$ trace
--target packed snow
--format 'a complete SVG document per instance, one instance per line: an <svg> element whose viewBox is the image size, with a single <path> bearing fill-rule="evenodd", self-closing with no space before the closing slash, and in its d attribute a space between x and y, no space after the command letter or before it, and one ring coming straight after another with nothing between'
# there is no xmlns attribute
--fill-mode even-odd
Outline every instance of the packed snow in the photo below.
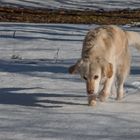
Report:
<svg viewBox="0 0 140 140"><path fill-rule="evenodd" d="M98 102L96 107L89 107L87 104L86 90L84 81L81 80L79 75L70 75L67 71L69 66L75 63L78 58L80 57L83 39L89 29L96 27L98 25L83 25L61 24L30 24L0 23L0 140L78 140L101 140L99 139L106 140L136 140L140 139L140 60L140 54L135 49L131 49L133 58L132 61L131 73L125 84L125 92L126 90L125 98L119 102L115 101L115 93L112 93L108 101L103 103ZM140 29L136 27L124 26L125 30L130 30L139 31Z"/></svg>
<svg viewBox="0 0 140 140"><path fill-rule="evenodd" d="M26 7L33 8L31 7L42 8L50 8L55 9L59 8L70 9L75 9L82 10L89 9L93 10L103 9L107 10L114 9L123 9L128 8L132 9L139 8L140 2L139 0L0 0L0 5L3 6L7 6L22 7Z"/></svg>

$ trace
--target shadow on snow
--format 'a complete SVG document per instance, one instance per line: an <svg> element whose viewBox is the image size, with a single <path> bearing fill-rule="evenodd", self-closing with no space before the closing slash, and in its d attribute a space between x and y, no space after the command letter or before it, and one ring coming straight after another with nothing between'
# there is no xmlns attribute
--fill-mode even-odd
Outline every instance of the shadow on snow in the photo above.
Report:
<svg viewBox="0 0 140 140"><path fill-rule="evenodd" d="M34 89L36 88L1 88L0 91L0 104L15 105L25 106L36 107L53 108L59 108L64 106L62 105L84 105L86 104L75 103L74 101L72 102L63 100L64 97L71 98L79 98L84 97L86 96L78 95L68 94L64 94L46 93L24 93L25 91ZM49 99L51 97L55 97L55 100ZM42 105L43 103L48 104L46 105ZM57 100L61 98L62 98L60 102L60 100ZM19 92L21 93L18 93Z"/></svg>
<svg viewBox="0 0 140 140"><path fill-rule="evenodd" d="M68 70L69 64L70 66L73 61L74 60L64 60L62 65L62 62L55 63L51 63L51 60L44 60L38 61L34 60L19 60L11 61L0 60L0 72L4 72L21 74L25 74L25 75L41 77L42 76L47 78L56 79L60 79L74 81L80 81L80 79L75 79L69 76L68 77L64 75L68 74ZM31 90L32 88L27 89L25 88L1 88L0 91L0 104L18 105L25 106L44 107L48 107L52 108L57 107L63 107L63 105L84 105L82 104L74 102L76 101L69 102L71 101L64 100L62 97L67 97L67 98L71 97L76 98L84 97L84 96L69 94L57 94L51 93L53 94L43 93L35 93L29 94L31 93L26 93L25 90ZM43 105L40 104L43 103L47 103L47 106ZM54 101L52 98L50 100L49 97L55 97ZM40 100L38 99L42 97L47 97L45 98ZM59 75L59 77L55 77L55 73L57 75ZM57 100L59 97L60 97L62 98L61 100ZM52 73L52 75L51 76L47 73ZM52 106L48 106L49 103ZM16 93L19 92L20 90L20 93ZM43 72L43 76L42 74Z"/></svg>

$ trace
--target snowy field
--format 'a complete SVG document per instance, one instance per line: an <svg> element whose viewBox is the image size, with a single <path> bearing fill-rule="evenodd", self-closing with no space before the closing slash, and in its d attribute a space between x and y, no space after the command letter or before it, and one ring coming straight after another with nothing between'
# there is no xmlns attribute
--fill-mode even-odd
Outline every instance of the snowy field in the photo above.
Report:
<svg viewBox="0 0 140 140"><path fill-rule="evenodd" d="M81 81L79 75L69 75L67 72L68 67L76 61L76 59L80 57L82 42L85 35L90 28L94 28L98 25L83 25L61 24L24 24L4 23L0 23L0 140L139 140L140 138L140 60L140 54L135 50L131 50L133 58L132 61L131 73L126 83L125 88L126 93L125 97L122 101L118 102L114 100L114 93L112 93L108 101L104 103L98 102L96 107L91 107L87 106L87 101L85 85L84 81ZM122 26L127 30L132 30L139 31L140 29L136 27Z"/></svg>
<svg viewBox="0 0 140 140"><path fill-rule="evenodd" d="M25 7L29 7L46 8L50 8L54 9L57 8L74 9L83 9L81 10L88 9L96 10L101 9L109 10L112 9L121 9L128 8L132 9L136 8L140 8L140 1L138 0L0 0L0 5L3 6L8 6Z"/></svg>

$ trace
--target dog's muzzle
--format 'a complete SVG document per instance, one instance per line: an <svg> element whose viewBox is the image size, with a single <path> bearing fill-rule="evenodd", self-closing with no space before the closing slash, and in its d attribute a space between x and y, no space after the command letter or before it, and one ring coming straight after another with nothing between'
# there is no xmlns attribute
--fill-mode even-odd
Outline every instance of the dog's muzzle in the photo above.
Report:
<svg viewBox="0 0 140 140"><path fill-rule="evenodd" d="M87 93L90 95L94 94L94 90L87 90Z"/></svg>

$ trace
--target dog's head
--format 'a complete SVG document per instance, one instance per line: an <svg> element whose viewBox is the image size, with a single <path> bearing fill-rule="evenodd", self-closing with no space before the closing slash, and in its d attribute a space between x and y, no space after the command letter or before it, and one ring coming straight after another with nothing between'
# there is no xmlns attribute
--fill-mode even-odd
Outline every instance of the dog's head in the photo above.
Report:
<svg viewBox="0 0 140 140"><path fill-rule="evenodd" d="M77 63L69 68L69 73L73 74L77 72L79 72L81 76L81 78L82 78L86 81L87 93L90 94L96 93L98 92L100 83L102 80L103 79L111 78L113 74L113 69L112 64L105 60L106 59L99 58L97 58L91 61L87 60L85 60L81 59L77 61Z"/></svg>

